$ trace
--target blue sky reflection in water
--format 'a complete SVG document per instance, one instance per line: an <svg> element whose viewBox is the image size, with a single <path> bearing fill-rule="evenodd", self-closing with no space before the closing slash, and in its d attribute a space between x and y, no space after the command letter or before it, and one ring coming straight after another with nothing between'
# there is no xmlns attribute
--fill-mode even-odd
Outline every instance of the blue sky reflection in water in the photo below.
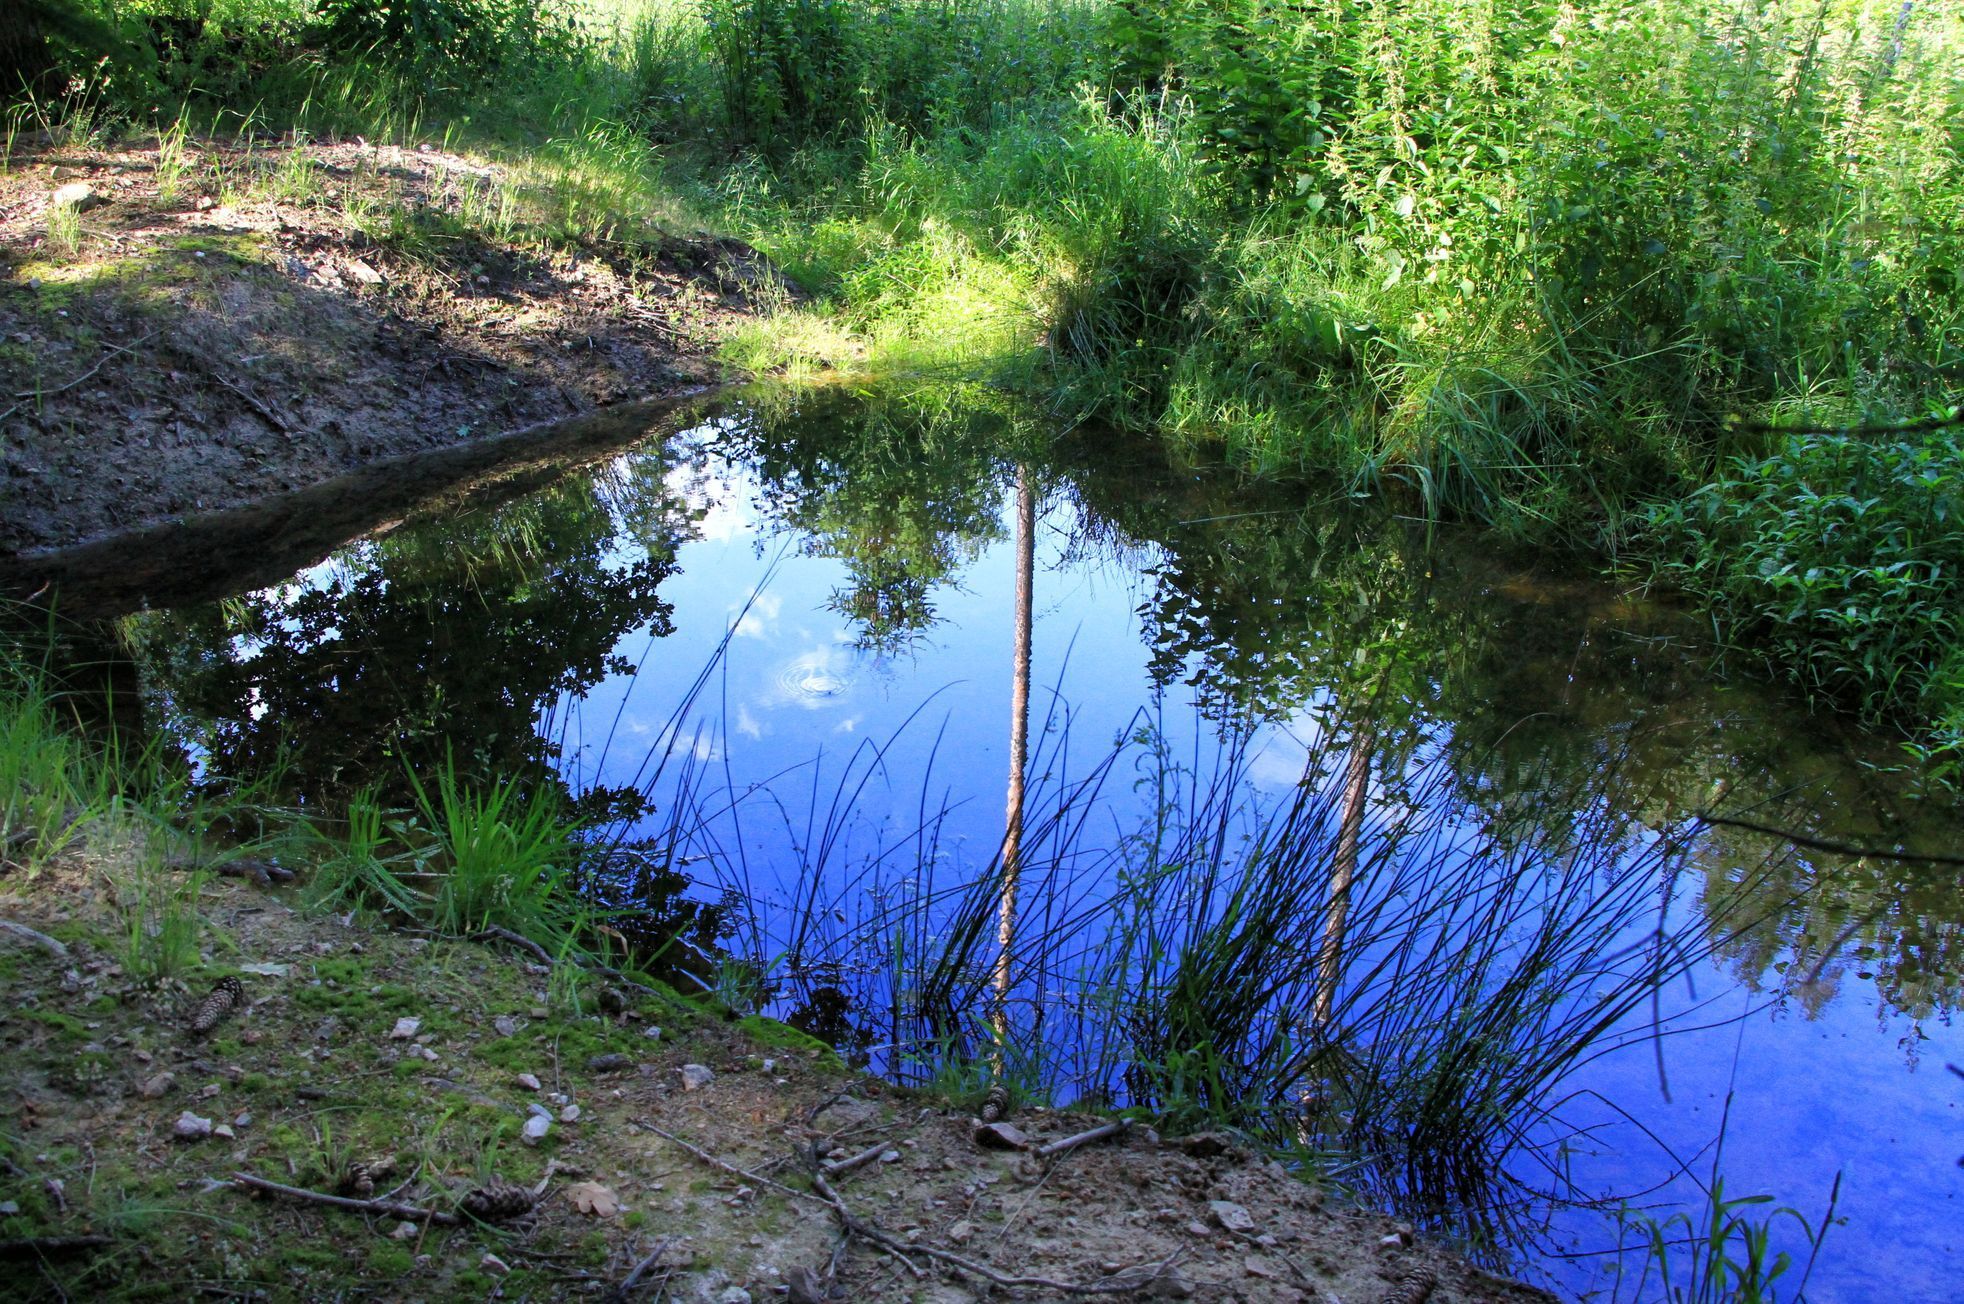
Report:
<svg viewBox="0 0 1964 1304"><path fill-rule="evenodd" d="M1665 864L1659 837L1709 802L1848 842L1954 847L1954 824L1856 763L1862 742L1767 692L1707 683L1676 616L1595 585L1506 563L1478 538L1350 521L1338 508L1076 436L1051 443L1013 415L831 394L729 416L469 522L433 520L350 550L287 587L267 616L290 644L324 645L355 629L370 648L401 641L484 663L444 692L485 718L538 714L534 740L484 745L555 762L572 790L639 783L651 752L669 756L647 831L691 809L690 870L744 893L742 943L775 969L803 959L783 997L834 983L864 998L881 990L884 931L925 876L942 886L988 877L1003 834L1014 558L1009 502L1019 453L1042 488L1035 547L1032 821L1021 926L1091 943L1128 843L1166 799L1221 802L1227 862L1253 808L1282 812L1310 765L1324 804L1308 821L1330 835L1353 737L1371 739L1365 846L1389 858L1385 827L1418 828L1430 878L1382 877L1387 892L1442 891L1494 812L1556 849L1607 838L1569 883L1613 885L1616 864ZM1822 1300L1957 1299L1964 1083L1943 1070L1964 1057L1950 1017L1958 981L1960 898L1953 874L1810 853L1766 865L1770 842L1719 829L1692 847L1669 890L1654 876L1612 940L1635 951L1660 929L1718 950L1659 995L1658 1011L1686 1013L1661 1053L1643 1041L1569 1068L1547 1093L1571 1139L1553 1153L1572 1192L1633 1196L1655 1218L1684 1209L1705 1175L1728 1089L1735 1093L1721 1170L1730 1196L1763 1193L1818 1220L1838 1171L1845 1224L1830 1232L1808 1294ZM1605 1287L1611 1230L1601 1212L1529 1205L1501 1233L1567 1294ZM1746 936L1722 940L1701 928L1706 901L1729 876L1754 876ZM1020 974L1018 1001L1067 1000L1074 956ZM188 717L199 705L172 677L188 658L154 655L150 682ZM952 897L918 916L908 946L939 945L958 911ZM1397 960L1382 929L1345 962L1365 969ZM675 714L688 681L715 668L678 728ZM1602 1044L1642 1029L1654 1011L1642 1002ZM1523 1184L1556 1185L1535 1159L1515 1158ZM1395 902L1359 902L1362 915L1390 921ZM339 698L288 690L280 708ZM880 1011L848 1015L881 1041ZM1322 900L1301 902L1312 941ZM319 723L360 734L325 707Z"/></svg>

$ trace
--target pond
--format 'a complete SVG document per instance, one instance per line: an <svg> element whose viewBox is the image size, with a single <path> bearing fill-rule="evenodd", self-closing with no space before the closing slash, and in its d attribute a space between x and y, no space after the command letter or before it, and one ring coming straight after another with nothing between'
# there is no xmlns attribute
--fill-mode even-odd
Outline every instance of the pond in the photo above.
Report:
<svg viewBox="0 0 1964 1304"><path fill-rule="evenodd" d="M1327 487L1252 481L1090 430L1066 431L986 390L756 390L704 406L619 415L566 450L442 492L370 481L232 535L148 539L142 565L101 555L62 577L66 609L106 619L88 656L116 664L123 727L183 751L207 777L276 775L287 795L331 810L352 791L444 765L562 794L610 847L638 847L656 871L608 898L694 924L668 957L731 1000L758 1002L888 1074L972 1090L993 1070L1058 1099L1147 1106L1190 1125L1224 1117L1507 1270L1572 1296L1639 1298L1647 1230L1711 1217L1713 1181L1798 1261L1778 1287L1789 1298L1809 1256L1807 1227L1834 1213L1806 1286L1813 1300L1952 1299L1959 1273L1964 1040L1951 1023L1964 961L1964 900L1955 869L1822 847L1957 849L1957 812L1899 780L1890 748L1741 678L1719 681L1691 616L1488 540L1364 511ZM1011 763L1024 711L1027 761Z"/></svg>

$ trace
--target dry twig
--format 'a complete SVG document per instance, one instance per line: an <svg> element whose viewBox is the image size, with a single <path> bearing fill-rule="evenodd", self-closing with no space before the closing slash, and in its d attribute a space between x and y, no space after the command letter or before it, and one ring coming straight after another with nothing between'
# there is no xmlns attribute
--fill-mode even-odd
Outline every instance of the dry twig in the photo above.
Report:
<svg viewBox="0 0 1964 1304"><path fill-rule="evenodd" d="M1040 1160L1049 1160L1067 1153L1083 1145L1127 1132L1131 1126L1130 1120L1115 1120L1072 1136L1055 1141L1038 1148L1035 1153Z"/></svg>
<svg viewBox="0 0 1964 1304"><path fill-rule="evenodd" d="M674 1237L659 1240L654 1249L641 1259L627 1276L612 1293L611 1300L616 1304L623 1304L628 1300L641 1279L661 1257L673 1243Z"/></svg>
<svg viewBox="0 0 1964 1304"><path fill-rule="evenodd" d="M406 1220L445 1225L458 1225L463 1221L459 1215L381 1199L358 1199L338 1196L280 1184L236 1170L232 1175L233 1179L249 1187L298 1200L315 1202L360 1212L390 1216Z"/></svg>
<svg viewBox="0 0 1964 1304"><path fill-rule="evenodd" d="M58 960L66 961L70 958L68 950L64 944L53 938L29 927L9 920L0 919L0 933L38 946Z"/></svg>

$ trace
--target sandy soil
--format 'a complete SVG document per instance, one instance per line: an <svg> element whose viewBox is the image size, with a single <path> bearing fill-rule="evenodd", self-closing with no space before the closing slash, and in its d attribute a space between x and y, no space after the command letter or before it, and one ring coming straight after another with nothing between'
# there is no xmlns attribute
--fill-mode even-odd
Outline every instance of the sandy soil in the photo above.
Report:
<svg viewBox="0 0 1964 1304"><path fill-rule="evenodd" d="M346 143L291 146L192 142L176 160L152 147L85 152L17 146L0 180L0 554L61 546L295 489L381 459L702 385L715 373L709 355L722 333L764 297L785 293L760 257L739 242L674 237L630 221L613 240L546 241L489 215L502 203L527 212L551 196L509 187L485 164L443 152ZM78 184L89 191L81 205L57 205L56 192ZM499 241L486 228L520 232Z"/></svg>
<svg viewBox="0 0 1964 1304"><path fill-rule="evenodd" d="M415 937L296 907L298 889L220 877L170 886L101 824L30 879L0 873L0 915L59 941L65 955L0 927L0 977L11 1016L0 1033L0 1266L28 1298L596 1298L716 1302L1125 1298L1361 1304L1382 1301L1521 1304L1546 1297L1484 1276L1382 1217L1350 1209L1219 1136L1164 1141L1142 1128L1053 1155L986 1147L965 1110L849 1072L804 1035L760 1019L740 1021L666 994L631 994L613 1011L592 987L575 1009L542 966L502 945ZM375 1195L446 1214L495 1176L542 1192L535 1208L513 1219L449 1226L249 1190L235 1173L346 1198L353 1159L393 1160ZM200 958L168 980L136 978L128 921L177 892L202 919ZM1084 1132L1103 1119L1040 1110L1011 1118L1033 1148ZM243 983L243 1002L203 1036L186 1029L186 1017L227 973ZM541 1144L525 1144L520 1128L536 1112L552 1118Z"/></svg>

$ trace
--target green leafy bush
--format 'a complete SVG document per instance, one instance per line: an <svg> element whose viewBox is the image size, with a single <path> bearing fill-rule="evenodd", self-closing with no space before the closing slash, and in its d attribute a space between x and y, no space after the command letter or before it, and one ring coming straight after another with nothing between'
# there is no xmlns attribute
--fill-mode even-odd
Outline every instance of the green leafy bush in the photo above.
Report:
<svg viewBox="0 0 1964 1304"><path fill-rule="evenodd" d="M524 0L319 0L317 38L329 48L396 65L451 86L483 84L499 73L556 59L563 62L578 47L581 38L578 26L553 8Z"/></svg>
<svg viewBox="0 0 1964 1304"><path fill-rule="evenodd" d="M1955 749L1964 719L1964 660L1958 646L1964 612L1964 437L1953 427L1920 437L1881 441L1850 434L1794 436L1767 458L1736 460L1727 476L1686 496L1649 509L1644 540L1655 576L1700 600L1728 640L1754 648L1775 672L1800 684L1812 695L1855 708L1870 720L1895 719L1922 725Z"/></svg>

